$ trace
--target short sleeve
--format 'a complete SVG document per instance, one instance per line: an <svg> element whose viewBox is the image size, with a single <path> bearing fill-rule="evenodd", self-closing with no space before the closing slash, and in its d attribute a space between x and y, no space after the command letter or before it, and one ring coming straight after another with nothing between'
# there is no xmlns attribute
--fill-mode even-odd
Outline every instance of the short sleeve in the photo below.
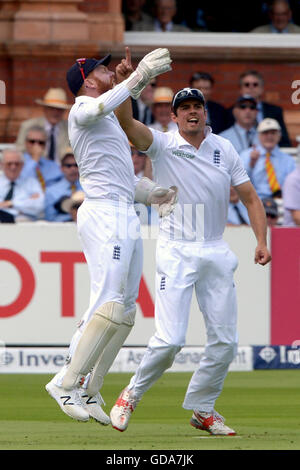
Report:
<svg viewBox="0 0 300 470"><path fill-rule="evenodd" d="M230 142L229 149L229 154L231 161L231 185L233 186L237 186L244 183L248 181L250 181L250 179L246 171L242 160L237 152L231 143Z"/></svg>
<svg viewBox="0 0 300 470"><path fill-rule="evenodd" d="M151 131L153 136L153 140L152 143L148 149L143 152L143 153L147 154L152 161L157 161L162 154L164 149L167 144L167 134L149 127L150 131Z"/></svg>

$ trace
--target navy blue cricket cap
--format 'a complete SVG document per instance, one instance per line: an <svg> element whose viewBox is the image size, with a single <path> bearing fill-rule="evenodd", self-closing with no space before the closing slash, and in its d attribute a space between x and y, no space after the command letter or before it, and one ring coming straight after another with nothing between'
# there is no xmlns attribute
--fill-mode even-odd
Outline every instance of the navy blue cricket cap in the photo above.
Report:
<svg viewBox="0 0 300 470"><path fill-rule="evenodd" d="M249 102L256 106L257 106L257 102L254 97L253 97L250 95L243 95L238 97L236 102L235 105L236 106L237 106L246 102Z"/></svg>
<svg viewBox="0 0 300 470"><path fill-rule="evenodd" d="M172 107L175 112L180 103L189 99L194 99L199 101L200 102L205 106L205 100L204 96L201 91L195 88L187 88L189 87L179 90L174 96L172 102Z"/></svg>
<svg viewBox="0 0 300 470"><path fill-rule="evenodd" d="M76 61L67 72L66 78L67 78L68 85L72 93L76 96L81 87L83 83L85 78L96 68L101 65L107 66L111 60L111 54L107 54L103 59L98 60L94 58L84 59L86 58L77 59Z"/></svg>

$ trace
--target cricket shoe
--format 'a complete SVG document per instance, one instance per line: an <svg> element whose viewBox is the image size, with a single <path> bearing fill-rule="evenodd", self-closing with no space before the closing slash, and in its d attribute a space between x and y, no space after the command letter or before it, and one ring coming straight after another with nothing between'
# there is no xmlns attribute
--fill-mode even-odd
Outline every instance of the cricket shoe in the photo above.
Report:
<svg viewBox="0 0 300 470"><path fill-rule="evenodd" d="M99 392L93 397L91 397L85 393L81 395L81 398L83 402L84 409L88 412L89 416L98 422L103 425L107 425L110 424L110 419L108 415L103 411L101 406L105 404L103 399L100 393Z"/></svg>
<svg viewBox="0 0 300 470"><path fill-rule="evenodd" d="M89 421L89 413L84 409L83 404L80 397L80 392L78 388L71 390L66 390L61 387L56 386L53 382L49 382L45 387L50 396L56 400L62 411L70 417L76 420L81 421Z"/></svg>
<svg viewBox="0 0 300 470"><path fill-rule="evenodd" d="M212 435L226 435L230 436L237 435L235 431L224 424L224 418L216 412L211 413L207 413L203 412L201 413L194 411L193 415L189 423L194 427L198 429L207 431Z"/></svg>
<svg viewBox="0 0 300 470"><path fill-rule="evenodd" d="M112 409L111 408L110 416L112 427L122 432L126 430L132 413L137 405L138 401L126 387L121 393Z"/></svg>

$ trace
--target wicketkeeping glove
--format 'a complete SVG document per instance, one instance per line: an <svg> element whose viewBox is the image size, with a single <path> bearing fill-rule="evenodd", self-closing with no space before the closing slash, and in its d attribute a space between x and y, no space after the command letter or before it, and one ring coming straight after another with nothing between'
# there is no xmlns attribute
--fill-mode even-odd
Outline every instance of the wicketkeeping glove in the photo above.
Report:
<svg viewBox="0 0 300 470"><path fill-rule="evenodd" d="M144 177L139 180L136 186L135 195L135 201L140 202L146 205L158 205L158 212L160 217L164 217L170 214L174 209L178 199L177 192L178 194L178 189L176 186L172 186L168 189L160 186L148 178Z"/></svg>
<svg viewBox="0 0 300 470"><path fill-rule="evenodd" d="M168 49L164 48L158 48L149 53L141 60L136 69L129 77L128 79L123 82L125 86L129 89L131 96L135 99L139 98L142 91L151 80L158 75L166 72L172 70L171 65L170 65L172 61Z"/></svg>

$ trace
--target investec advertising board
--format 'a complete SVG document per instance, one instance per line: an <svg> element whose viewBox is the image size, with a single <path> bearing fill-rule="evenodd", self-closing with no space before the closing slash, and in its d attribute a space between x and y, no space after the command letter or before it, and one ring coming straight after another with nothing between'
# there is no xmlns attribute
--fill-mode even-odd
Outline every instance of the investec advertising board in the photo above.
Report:
<svg viewBox="0 0 300 470"><path fill-rule="evenodd" d="M37 347L33 348L29 347L6 347L0 344L0 373L57 373L63 365L67 356L68 348L50 347L45 348ZM109 372L135 372L145 352L146 347L123 347L116 358ZM184 347L176 356L173 364L169 371L172 372L191 372L195 370L199 364L204 348L202 347ZM240 347L236 357L230 366L230 371L247 371L252 370L252 347Z"/></svg>

